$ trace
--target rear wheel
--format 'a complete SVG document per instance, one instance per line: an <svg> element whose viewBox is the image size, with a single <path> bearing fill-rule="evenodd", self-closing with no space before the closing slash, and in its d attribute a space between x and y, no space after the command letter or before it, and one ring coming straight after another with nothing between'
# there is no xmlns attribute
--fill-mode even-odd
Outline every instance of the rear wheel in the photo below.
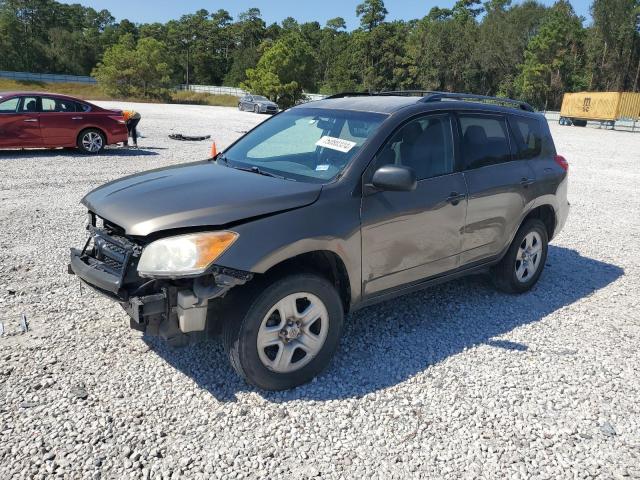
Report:
<svg viewBox="0 0 640 480"><path fill-rule="evenodd" d="M520 228L507 252L501 262L492 269L492 277L497 288L508 293L522 293L531 289L538 280L544 268L548 249L548 235L544 223L538 219L531 219L524 223Z"/></svg>
<svg viewBox="0 0 640 480"><path fill-rule="evenodd" d="M100 131L96 129L89 129L82 131L78 137L77 145L78 149L79 149L85 153L96 154L100 152L104 148L106 141L104 134Z"/></svg>
<svg viewBox="0 0 640 480"><path fill-rule="evenodd" d="M303 384L309 381L328 365L338 345L342 330L344 312L341 300L335 288L324 278L311 274L299 274L281 278L264 289L255 289L255 293L241 301L247 306L246 313L235 319L229 318L224 326L223 339L232 367L252 385L267 390L284 390Z"/></svg>

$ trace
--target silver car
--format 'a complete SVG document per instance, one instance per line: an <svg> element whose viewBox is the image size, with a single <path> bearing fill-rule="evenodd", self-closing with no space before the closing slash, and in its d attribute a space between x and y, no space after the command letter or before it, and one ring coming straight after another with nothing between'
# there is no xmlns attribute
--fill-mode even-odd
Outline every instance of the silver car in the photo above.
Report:
<svg viewBox="0 0 640 480"><path fill-rule="evenodd" d="M274 114L278 112L279 108L276 103L263 96L257 95L247 95L239 99L238 108L241 111L252 111L255 113L265 113Z"/></svg>

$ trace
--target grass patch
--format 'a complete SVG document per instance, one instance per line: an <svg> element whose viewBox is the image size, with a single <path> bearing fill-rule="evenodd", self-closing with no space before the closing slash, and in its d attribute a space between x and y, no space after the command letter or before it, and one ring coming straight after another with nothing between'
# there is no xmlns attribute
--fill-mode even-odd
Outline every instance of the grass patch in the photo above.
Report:
<svg viewBox="0 0 640 480"><path fill-rule="evenodd" d="M236 107L238 104L238 97L230 95L217 95L200 92L186 91L178 91L172 93L172 99L173 103L201 105Z"/></svg>
<svg viewBox="0 0 640 480"><path fill-rule="evenodd" d="M88 100L123 101L145 103L162 103L157 100L142 98L120 98L107 95L98 85L94 84L72 83L49 83L45 82L16 80L4 78L0 78L0 91L25 91L55 93L73 96L81 99ZM236 107L238 103L238 97L227 95L214 95L205 93L186 91L173 91L171 95L170 103L183 104L218 106Z"/></svg>

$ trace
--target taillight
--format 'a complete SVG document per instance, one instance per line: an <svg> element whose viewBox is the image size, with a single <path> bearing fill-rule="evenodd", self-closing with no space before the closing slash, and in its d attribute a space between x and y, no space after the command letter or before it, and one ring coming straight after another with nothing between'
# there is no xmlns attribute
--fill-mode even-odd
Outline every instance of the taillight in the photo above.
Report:
<svg viewBox="0 0 640 480"><path fill-rule="evenodd" d="M564 157L560 155L556 155L554 159L557 164L566 171L568 171L569 166L568 162L565 157Z"/></svg>
<svg viewBox="0 0 640 480"><path fill-rule="evenodd" d="M115 121L120 124L126 124L124 117L120 116L109 116L109 118Z"/></svg>

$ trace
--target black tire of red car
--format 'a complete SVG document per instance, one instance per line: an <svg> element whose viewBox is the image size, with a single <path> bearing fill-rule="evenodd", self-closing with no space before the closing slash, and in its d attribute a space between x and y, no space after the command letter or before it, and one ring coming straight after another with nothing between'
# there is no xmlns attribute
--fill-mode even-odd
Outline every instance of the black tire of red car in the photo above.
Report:
<svg viewBox="0 0 640 480"><path fill-rule="evenodd" d="M496 266L492 268L491 274L496 288L507 293L523 293L529 290L535 285L543 271L546 261L548 250L548 233L545 225L540 219L530 219L523 224L518 231L507 252L501 261ZM540 244L541 249L539 254L540 258L532 260L533 263L537 260L537 265L534 272L523 279L519 279L517 274L519 263L523 261L519 257L519 253L522 249L523 243L528 238L535 238Z"/></svg>
<svg viewBox="0 0 640 480"><path fill-rule="evenodd" d="M97 129L89 128L80 132L77 139L77 148L84 153L89 154L96 154L103 150L106 144L106 139L104 133Z"/></svg>
<svg viewBox="0 0 640 480"><path fill-rule="evenodd" d="M232 299L234 307L223 325L223 344L231 364L235 371L250 384L263 390L285 390L301 385L310 381L329 364L339 344L344 320L344 311L340 297L334 286L321 276L309 273L284 276L272 282L256 279ZM277 322L284 322L279 313L274 312L267 316L281 301L285 301L293 295L309 295L320 301L324 307L328 317L323 328L327 328L322 345L317 353L299 368L285 373L275 371L264 364L265 350L259 352L258 341L261 330L275 316ZM303 331L305 327L301 327L301 336Z"/></svg>

